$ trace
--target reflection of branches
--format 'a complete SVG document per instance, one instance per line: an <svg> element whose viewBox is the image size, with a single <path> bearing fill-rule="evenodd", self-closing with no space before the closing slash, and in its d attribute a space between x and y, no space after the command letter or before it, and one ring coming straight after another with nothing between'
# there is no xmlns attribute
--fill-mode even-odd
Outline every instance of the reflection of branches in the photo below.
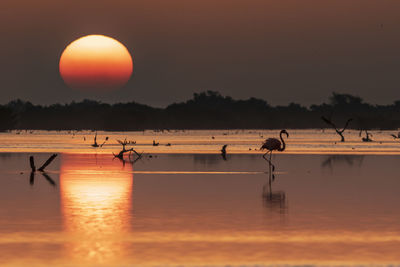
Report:
<svg viewBox="0 0 400 267"><path fill-rule="evenodd" d="M46 173L45 173L44 169L57 157L57 154L52 154L38 170L43 176L52 186L56 186L56 184L52 178ZM35 175L36 171L36 167L34 161L34 157L32 156L30 156L29 160L31 169L30 180L29 179L30 185L34 185Z"/></svg>
<svg viewBox="0 0 400 267"><path fill-rule="evenodd" d="M143 158L141 156L136 157L136 159L132 160L131 159L131 153L129 153L128 160L123 159L125 158L120 159L122 158L117 157L123 165L124 168L125 166L125 164L128 163L132 165L136 163L139 160Z"/></svg>
<svg viewBox="0 0 400 267"><path fill-rule="evenodd" d="M42 175L52 186L56 186L56 184L54 180L45 172L41 172ZM29 182L32 187L34 185L35 177L35 172L31 172L30 174L30 178Z"/></svg>
<svg viewBox="0 0 400 267"><path fill-rule="evenodd" d="M30 185L34 185L35 174L36 173L32 171L30 174Z"/></svg>
<svg viewBox="0 0 400 267"><path fill-rule="evenodd" d="M47 173L43 172L42 174L47 181L53 186L56 186L56 183L55 182Z"/></svg>
<svg viewBox="0 0 400 267"><path fill-rule="evenodd" d="M323 116L321 116L321 119L326 123L333 127L333 128L336 132L341 138L341 142L344 142L345 140L344 136L343 135L344 132L347 128L349 124L352 120L352 118L348 119L345 124L345 125L342 130L339 130L336 126L331 120L326 118Z"/></svg>
<svg viewBox="0 0 400 267"><path fill-rule="evenodd" d="M321 164L322 167L328 167L332 169L333 165L337 163L345 163L350 166L353 166L355 162L356 161L357 161L359 166L362 164L364 156L360 155L331 155L327 157Z"/></svg>

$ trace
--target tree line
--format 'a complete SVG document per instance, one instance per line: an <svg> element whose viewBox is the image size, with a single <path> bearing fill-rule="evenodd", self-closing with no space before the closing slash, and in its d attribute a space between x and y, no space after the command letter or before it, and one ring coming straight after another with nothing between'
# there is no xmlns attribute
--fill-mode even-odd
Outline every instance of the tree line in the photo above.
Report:
<svg viewBox="0 0 400 267"><path fill-rule="evenodd" d="M194 93L193 98L184 102L171 104L165 108L157 108L135 102L108 104L90 100L65 104L55 104L47 106L37 105L21 100L15 100L0 106L0 130L26 129L57 130L82 130L89 129L94 130L127 131L151 129L272 129L295 128L301 129L314 128L325 128L329 127L320 117L327 118L338 125L343 124L351 117L352 120L348 128L359 129L400 129L400 100L388 105L374 105L364 102L360 97L347 94L333 93L329 98L329 102L307 107L293 102L286 106L272 106L265 100L254 98L250 98L246 100L237 100L213 91Z"/></svg>

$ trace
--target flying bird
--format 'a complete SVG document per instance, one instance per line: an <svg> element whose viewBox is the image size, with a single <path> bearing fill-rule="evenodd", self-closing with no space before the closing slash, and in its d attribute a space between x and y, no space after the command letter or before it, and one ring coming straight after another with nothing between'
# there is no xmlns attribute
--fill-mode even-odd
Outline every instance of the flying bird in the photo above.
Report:
<svg viewBox="0 0 400 267"><path fill-rule="evenodd" d="M282 136L284 133L287 137L288 139L289 135L288 132L285 130L281 130L280 135L280 140L276 138L269 138L265 140L260 149L261 150L267 150L267 151L263 156L263 158L269 162L270 166L272 166L272 171L276 170L275 169L275 166L271 163L272 152L276 150L277 151L284 151L286 147L286 145ZM265 157L269 154L268 153L270 154L269 159Z"/></svg>

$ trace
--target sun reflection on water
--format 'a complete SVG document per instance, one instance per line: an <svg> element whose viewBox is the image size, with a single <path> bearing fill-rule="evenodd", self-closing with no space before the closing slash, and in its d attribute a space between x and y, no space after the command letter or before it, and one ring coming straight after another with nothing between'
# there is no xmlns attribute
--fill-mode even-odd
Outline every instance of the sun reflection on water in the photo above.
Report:
<svg viewBox="0 0 400 267"><path fill-rule="evenodd" d="M132 196L133 177L131 165L122 166L118 161L112 161L109 157L99 156L94 160L92 155L71 156L63 153L60 175L61 206L65 232L69 233L75 237L77 241L66 243L66 250L69 257L85 261L104 263L116 260L123 254L123 244L118 241L118 237L128 233L131 222Z"/></svg>

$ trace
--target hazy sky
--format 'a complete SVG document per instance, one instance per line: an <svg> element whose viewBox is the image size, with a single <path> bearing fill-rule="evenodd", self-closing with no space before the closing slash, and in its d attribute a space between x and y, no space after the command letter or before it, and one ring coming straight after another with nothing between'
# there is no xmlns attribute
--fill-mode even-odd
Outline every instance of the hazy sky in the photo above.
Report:
<svg viewBox="0 0 400 267"><path fill-rule="evenodd" d="M5 103L15 98L19 98L41 104L62 103L89 98L106 102L131 101L160 106L190 98L194 92L213 90L238 98L258 97L266 100L273 105L299 102L306 105L326 101L332 91L356 94L373 103L390 103L400 98L400 0L200 0L146 0L136 1L108 0L2 0L0 11L0 102ZM134 56L134 76L124 88L105 95L84 94L69 88L63 83L58 71L59 58L64 48L75 39L88 34L101 34L108 35L122 42Z"/></svg>

